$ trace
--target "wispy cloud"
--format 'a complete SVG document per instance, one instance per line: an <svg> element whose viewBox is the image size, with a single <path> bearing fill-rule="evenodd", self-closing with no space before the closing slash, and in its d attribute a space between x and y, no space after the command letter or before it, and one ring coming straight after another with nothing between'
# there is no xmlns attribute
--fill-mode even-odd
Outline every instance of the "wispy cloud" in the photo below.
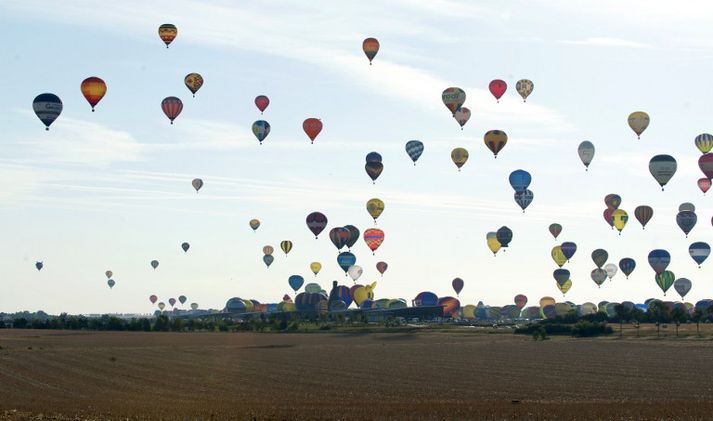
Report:
<svg viewBox="0 0 713 421"><path fill-rule="evenodd" d="M564 44L589 46L608 47L636 48L643 49L649 49L654 47L652 45L640 42L618 38L602 37L591 37L580 40L564 40L560 42Z"/></svg>

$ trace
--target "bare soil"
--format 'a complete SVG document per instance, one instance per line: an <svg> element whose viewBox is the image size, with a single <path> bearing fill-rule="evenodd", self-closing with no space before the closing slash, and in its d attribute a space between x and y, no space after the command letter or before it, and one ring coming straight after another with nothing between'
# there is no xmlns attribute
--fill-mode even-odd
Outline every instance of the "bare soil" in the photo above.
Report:
<svg viewBox="0 0 713 421"><path fill-rule="evenodd" d="M0 418L13 419L485 419L711 419L713 412L713 341L709 338L610 338L586 339L558 338L535 342L531 338L507 334L486 334L465 330L441 332L269 334L239 333L148 333L0 330Z"/></svg>

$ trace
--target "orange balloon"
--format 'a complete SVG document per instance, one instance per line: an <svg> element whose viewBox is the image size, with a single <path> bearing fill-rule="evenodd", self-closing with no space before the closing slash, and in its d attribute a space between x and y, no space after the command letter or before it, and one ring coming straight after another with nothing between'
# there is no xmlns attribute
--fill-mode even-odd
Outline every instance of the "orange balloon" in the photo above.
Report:
<svg viewBox="0 0 713 421"><path fill-rule="evenodd" d="M363 42L363 50L365 54L369 60L370 64L378 52L380 46L379 41L375 38L366 38Z"/></svg>
<svg viewBox="0 0 713 421"><path fill-rule="evenodd" d="M107 87L105 83L101 78L97 77L90 77L81 82L81 92L92 108L92 112L94 112L94 108L98 103L104 96L107 90Z"/></svg>
<svg viewBox="0 0 713 421"><path fill-rule="evenodd" d="M314 118L309 118L303 121L303 129L308 136L311 140L311 143L313 143L315 139L321 131L323 126L321 120Z"/></svg>

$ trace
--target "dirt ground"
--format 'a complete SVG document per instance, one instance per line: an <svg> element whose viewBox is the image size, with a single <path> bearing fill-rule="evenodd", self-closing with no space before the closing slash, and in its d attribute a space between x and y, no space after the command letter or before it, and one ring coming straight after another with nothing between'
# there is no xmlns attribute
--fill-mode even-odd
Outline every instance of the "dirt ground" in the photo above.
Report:
<svg viewBox="0 0 713 421"><path fill-rule="evenodd" d="M0 419L471 419L711 419L713 408L713 339L598 338L592 339L557 338L535 342L531 338L509 334L482 334L466 331L371 334L340 333L283 334L222 333L146 333L0 330Z"/></svg>

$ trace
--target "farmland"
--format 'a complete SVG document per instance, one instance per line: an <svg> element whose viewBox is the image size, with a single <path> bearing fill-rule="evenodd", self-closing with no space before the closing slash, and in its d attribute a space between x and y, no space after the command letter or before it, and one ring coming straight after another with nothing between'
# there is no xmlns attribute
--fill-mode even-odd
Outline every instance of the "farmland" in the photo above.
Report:
<svg viewBox="0 0 713 421"><path fill-rule="evenodd" d="M708 338L607 338L585 339L557 338L535 342L530 337L455 329L448 331L377 333L305 333L283 334L236 333L146 333L19 330L0 330L0 416L11 419L56 419L177 418L252 419L387 418L391 419L534 418L588 419L593 418L707 418L713 408L713 341Z"/></svg>

